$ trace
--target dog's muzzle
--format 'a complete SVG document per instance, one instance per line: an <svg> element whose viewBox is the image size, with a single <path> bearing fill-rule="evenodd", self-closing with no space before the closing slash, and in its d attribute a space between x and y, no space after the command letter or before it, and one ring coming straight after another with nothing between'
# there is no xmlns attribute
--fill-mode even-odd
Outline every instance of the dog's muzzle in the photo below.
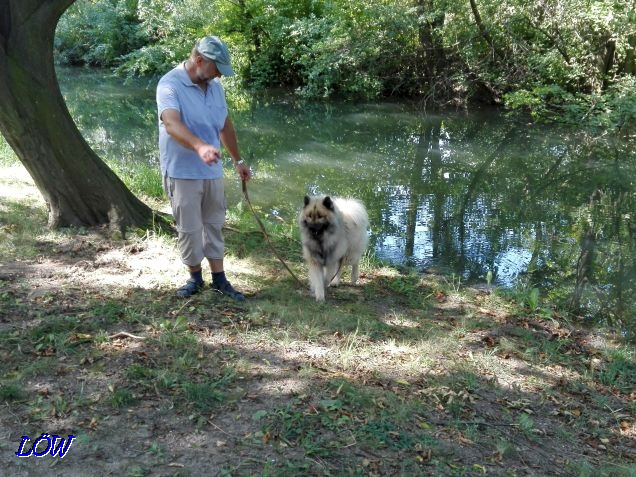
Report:
<svg viewBox="0 0 636 477"><path fill-rule="evenodd" d="M321 223L319 224L313 223L309 223L305 220L305 225L309 231L312 236L312 237L316 238L322 235L324 231L328 228L328 224Z"/></svg>

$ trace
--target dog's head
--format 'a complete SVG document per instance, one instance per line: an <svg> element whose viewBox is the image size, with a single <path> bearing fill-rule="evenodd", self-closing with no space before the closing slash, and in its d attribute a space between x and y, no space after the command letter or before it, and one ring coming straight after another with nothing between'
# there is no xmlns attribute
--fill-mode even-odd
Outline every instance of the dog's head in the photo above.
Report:
<svg viewBox="0 0 636 477"><path fill-rule="evenodd" d="M301 225L315 238L320 236L331 224L334 212L334 205L332 199L328 196L304 196L304 207L301 213Z"/></svg>

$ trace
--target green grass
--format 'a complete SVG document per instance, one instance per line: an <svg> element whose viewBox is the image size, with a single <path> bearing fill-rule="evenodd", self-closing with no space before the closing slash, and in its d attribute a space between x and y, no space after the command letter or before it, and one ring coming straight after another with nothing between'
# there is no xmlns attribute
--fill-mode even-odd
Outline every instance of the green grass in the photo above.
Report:
<svg viewBox="0 0 636 477"><path fill-rule="evenodd" d="M112 406L117 409L124 407L129 406L133 404L137 401L137 398L132 390L124 388L118 389L113 390L109 398L109 401Z"/></svg>
<svg viewBox="0 0 636 477"><path fill-rule="evenodd" d="M636 364L634 360L634 350L626 347L622 347L609 353L607 357L607 363L599 370L597 375L600 382L606 385L615 387L621 391L626 393L634 390L634 383L636 383Z"/></svg>
<svg viewBox="0 0 636 477"><path fill-rule="evenodd" d="M362 475L525 475L527 463L541 476L565 469L573 475L634 476L634 464L626 457L633 434L635 359L633 347L605 330L590 330L541 311L555 308L532 290L515 294L479 292L455 277L416 274L415 270L390 268L368 253L362 265L362 284L327 290L327 303L316 303L307 291L306 272L294 226L275 222L266 224L275 246L304 283L299 287L272 255L249 214L239 206L229 211L227 268L235 285L247 293L248 301L238 304L206 291L184 302L174 297L174 282L185 274L177 258L174 238L150 231L117 243L90 231L46 231L44 206L35 200L28 211L20 201L0 201L4 260L17 267L14 278L0 281L0 425L14 436L26 432L24 425L42 432L62 424L91 444L84 458L98 469L103 459L124 459L128 450L121 440L121 429L138 457L119 470L122 475L144 475L169 463L185 467L161 467L166 475L191 475L196 464L218 469L219 475ZM202 461L200 448L210 451Z"/></svg>
<svg viewBox="0 0 636 477"><path fill-rule="evenodd" d="M2 135L0 135L0 166L11 166L19 164L19 160L12 149L6 141Z"/></svg>
<svg viewBox="0 0 636 477"><path fill-rule="evenodd" d="M162 199L165 194L162 187L162 183L160 171L157 165L146 164L142 163L135 164L134 168L128 168L119 161L109 161L108 164L113 170L122 180L127 187L134 193L139 196L155 199Z"/></svg>
<svg viewBox="0 0 636 477"><path fill-rule="evenodd" d="M0 382L0 401L10 402L13 401L18 401L26 398L26 394L20 384L15 382L8 382Z"/></svg>
<svg viewBox="0 0 636 477"><path fill-rule="evenodd" d="M46 233L43 229L47 222L47 216L41 205L34 199L27 197L17 200L3 200L0 204L0 255L6 259L27 258L32 258L38 255L47 242ZM20 244L19 248L15 248L16 243ZM19 250L19 258L16 253Z"/></svg>

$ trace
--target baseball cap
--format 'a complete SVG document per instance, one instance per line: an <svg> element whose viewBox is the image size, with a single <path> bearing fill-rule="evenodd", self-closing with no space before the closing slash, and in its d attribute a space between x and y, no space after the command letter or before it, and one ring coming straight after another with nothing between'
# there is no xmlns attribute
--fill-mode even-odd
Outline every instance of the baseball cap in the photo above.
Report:
<svg viewBox="0 0 636 477"><path fill-rule="evenodd" d="M196 49L201 55L210 60L214 61L221 74L225 76L232 76L235 74L231 66L230 58L230 54L228 49L224 42L215 36L207 36L197 41Z"/></svg>

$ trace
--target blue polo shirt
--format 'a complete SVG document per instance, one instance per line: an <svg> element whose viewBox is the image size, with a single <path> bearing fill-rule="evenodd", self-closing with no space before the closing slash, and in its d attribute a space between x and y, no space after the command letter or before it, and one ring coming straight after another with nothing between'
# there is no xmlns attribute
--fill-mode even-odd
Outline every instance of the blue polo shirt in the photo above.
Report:
<svg viewBox="0 0 636 477"><path fill-rule="evenodd" d="M206 142L220 149L220 131L224 126L227 115L227 106L223 88L220 82L215 79L210 81L206 92L191 81L185 69L185 63L181 63L161 78L157 87L156 97L158 110L160 162L162 176L180 179L218 179L224 177L221 160L209 166L203 162L196 152L182 146L169 135L161 119L162 112L168 109L174 109L180 112L182 122L189 128L191 132Z"/></svg>

